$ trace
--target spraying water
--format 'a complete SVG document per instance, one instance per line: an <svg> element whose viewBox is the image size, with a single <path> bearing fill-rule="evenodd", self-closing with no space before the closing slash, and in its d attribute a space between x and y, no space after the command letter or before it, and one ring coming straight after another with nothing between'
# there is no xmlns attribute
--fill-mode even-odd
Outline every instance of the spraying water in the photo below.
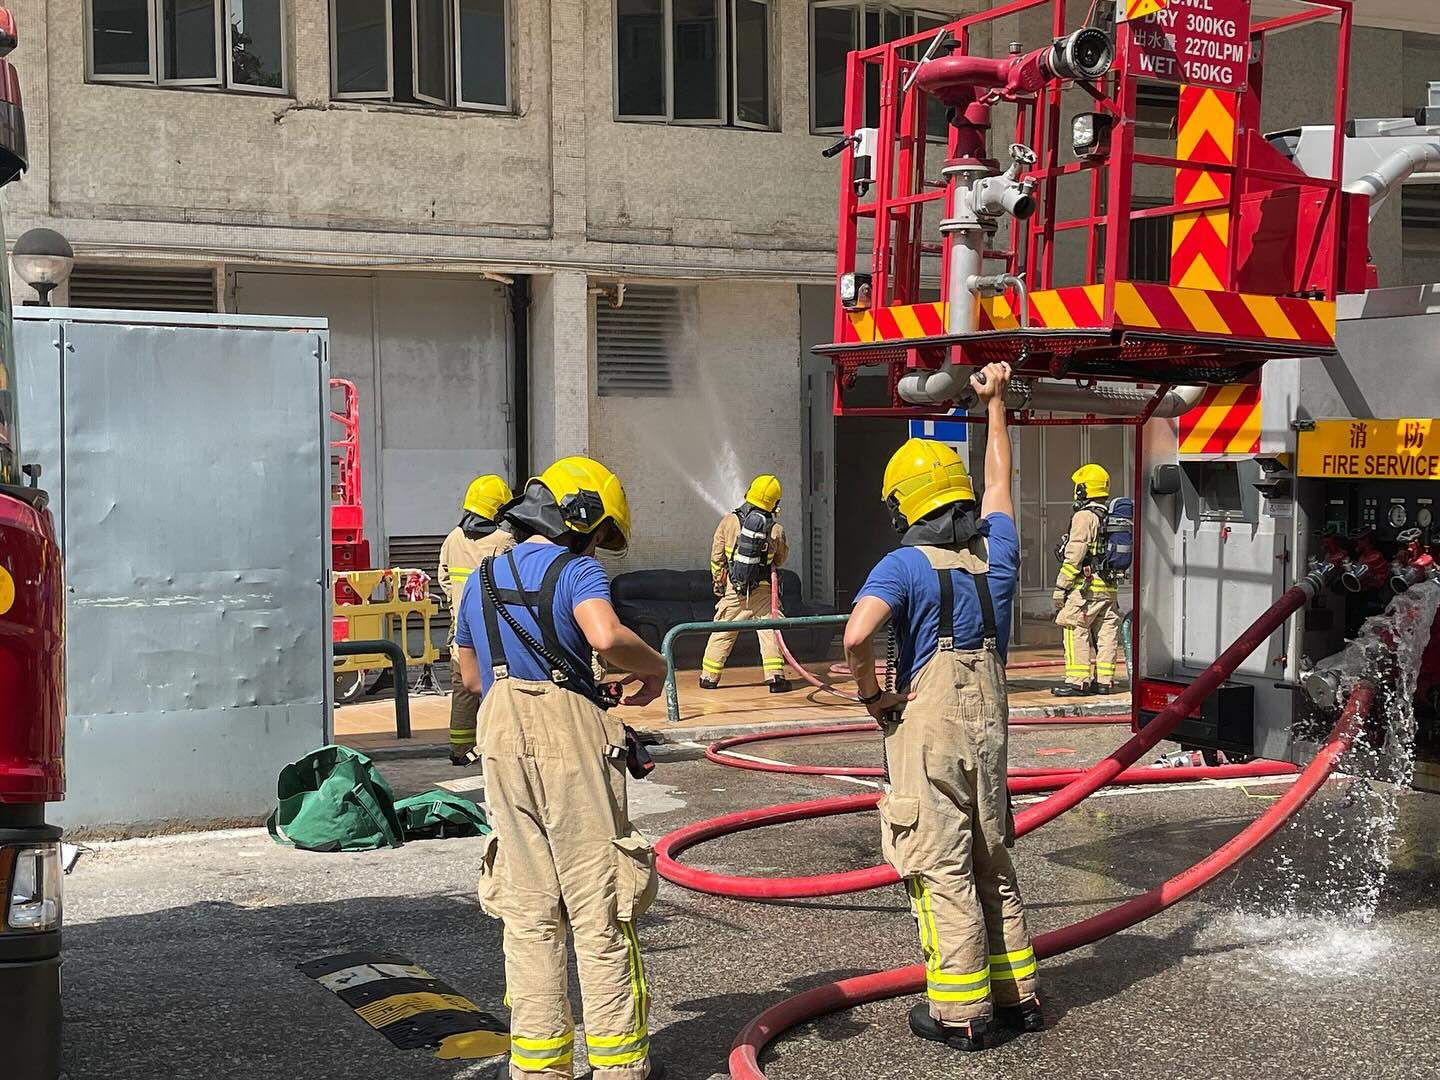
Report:
<svg viewBox="0 0 1440 1080"><path fill-rule="evenodd" d="M658 407L644 421L631 429L653 457L704 501L720 517L738 506L746 489L747 479L726 418L729 413L702 365L696 365L692 378L687 378L683 390L692 400L684 405Z"/></svg>
<svg viewBox="0 0 1440 1080"><path fill-rule="evenodd" d="M1386 884L1402 794L1414 775L1417 724L1413 705L1421 663L1440 604L1440 583L1425 582L1396 597L1382 614L1369 618L1341 652L1317 665L1336 674L1337 700L1343 702L1360 678L1378 687L1368 737L1357 740L1341 763L1339 782L1333 783L1293 822L1278 844L1243 873L1233 892L1240 909L1233 922L1241 935L1257 945L1256 961L1290 975L1329 978L1356 974L1386 962L1394 945L1387 931L1375 923Z"/></svg>

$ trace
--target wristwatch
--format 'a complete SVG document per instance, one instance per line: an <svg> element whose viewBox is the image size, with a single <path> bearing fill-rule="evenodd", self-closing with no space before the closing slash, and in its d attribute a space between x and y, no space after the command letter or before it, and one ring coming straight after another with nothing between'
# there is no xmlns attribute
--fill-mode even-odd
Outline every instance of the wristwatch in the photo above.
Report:
<svg viewBox="0 0 1440 1080"><path fill-rule="evenodd" d="M878 687L874 694L867 696L860 696L858 700L863 705L867 706L875 703L881 699L886 692L884 687Z"/></svg>

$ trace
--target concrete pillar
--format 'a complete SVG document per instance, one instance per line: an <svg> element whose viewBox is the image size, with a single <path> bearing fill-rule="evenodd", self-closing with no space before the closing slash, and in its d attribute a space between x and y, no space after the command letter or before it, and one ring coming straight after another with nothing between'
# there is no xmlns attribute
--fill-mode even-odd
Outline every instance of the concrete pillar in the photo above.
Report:
<svg viewBox="0 0 1440 1080"><path fill-rule="evenodd" d="M582 271L560 271L547 275L537 275L532 279L530 400L531 448L532 468L537 472L559 457L589 453L591 409L593 394L593 319L588 276Z"/></svg>

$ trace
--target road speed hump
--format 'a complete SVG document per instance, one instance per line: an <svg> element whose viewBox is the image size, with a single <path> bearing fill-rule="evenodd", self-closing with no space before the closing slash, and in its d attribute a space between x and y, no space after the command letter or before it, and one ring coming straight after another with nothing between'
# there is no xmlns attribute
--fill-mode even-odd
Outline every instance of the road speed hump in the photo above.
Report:
<svg viewBox="0 0 1440 1080"><path fill-rule="evenodd" d="M336 995L364 1021L400 1049L434 1049L436 1057L446 1059L475 1059L495 1057L508 1052L510 1040L507 1026L423 968L396 954L364 951L342 954L297 965L302 973Z"/></svg>

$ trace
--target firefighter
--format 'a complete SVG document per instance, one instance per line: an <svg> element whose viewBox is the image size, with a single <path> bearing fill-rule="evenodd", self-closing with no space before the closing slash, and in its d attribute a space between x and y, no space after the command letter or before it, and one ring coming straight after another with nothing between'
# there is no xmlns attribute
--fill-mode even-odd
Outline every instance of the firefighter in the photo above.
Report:
<svg viewBox="0 0 1440 1080"><path fill-rule="evenodd" d="M515 536L509 527L497 521L501 509L514 496L507 482L497 475L487 474L476 478L468 487L462 506L462 517L443 542L439 554L438 580L447 597L451 614L449 653L454 658L455 631L461 596L466 580L485 556L502 553L515 545ZM459 679L452 676L449 739L451 765L463 766L469 763L471 751L476 745L476 721L480 700L465 688Z"/></svg>
<svg viewBox="0 0 1440 1080"><path fill-rule="evenodd" d="M1068 534L1060 541L1059 552L1061 563L1052 596L1057 626L1062 629L1065 660L1064 683L1051 689L1057 698L1112 693L1121 646L1120 635L1121 624L1115 576L1104 567L1105 527L1110 478L1105 468L1091 462L1073 472L1074 510Z"/></svg>
<svg viewBox="0 0 1440 1080"><path fill-rule="evenodd" d="M999 1026L1035 1032L1044 1025L1038 994L1037 966L1009 848L1015 839L1007 788L1008 705L1004 663L1019 575L1019 544L1011 493L1011 451L1003 402L1010 366L990 364L970 382L989 413L984 497L977 510L974 487L960 456L944 443L912 438L893 455L884 473L883 494L902 545L877 563L859 594L844 634L845 656L867 710L882 726L890 785L879 804L884 855L905 883L919 931L927 976L927 1000L910 1010L911 1033L965 1051L982 1049ZM896 629L891 688L877 679L872 637L889 623Z"/></svg>
<svg viewBox="0 0 1440 1080"><path fill-rule="evenodd" d="M713 592L717 598L715 621L728 622L770 618L772 613L771 570L784 564L789 547L777 516L782 490L779 479L766 473L753 479L739 508L722 518L713 536L710 560ZM710 634L702 662L701 689L718 689L722 672L738 637L738 631L721 631ZM764 676L771 694L789 691L790 687L777 635L774 631L758 631Z"/></svg>
<svg viewBox="0 0 1440 1080"><path fill-rule="evenodd" d="M455 640L464 685L481 698L482 755L490 820L495 830L483 849L479 894L486 913L503 920L507 995L512 1014L510 1078L571 1078L575 1036L567 990L567 935L573 937L583 1008L584 1046L596 1080L642 1080L651 1074L647 1020L649 1000L634 921L653 901L657 885L652 849L628 821L625 773L630 731L605 710L615 701L602 692L591 668L594 653L636 684L619 703L643 706L661 694L666 667L663 658L617 620L604 568L593 556L597 548L624 550L630 530L629 505L618 477L592 458L568 457L549 466L503 514L527 540L480 563L462 597Z"/></svg>

